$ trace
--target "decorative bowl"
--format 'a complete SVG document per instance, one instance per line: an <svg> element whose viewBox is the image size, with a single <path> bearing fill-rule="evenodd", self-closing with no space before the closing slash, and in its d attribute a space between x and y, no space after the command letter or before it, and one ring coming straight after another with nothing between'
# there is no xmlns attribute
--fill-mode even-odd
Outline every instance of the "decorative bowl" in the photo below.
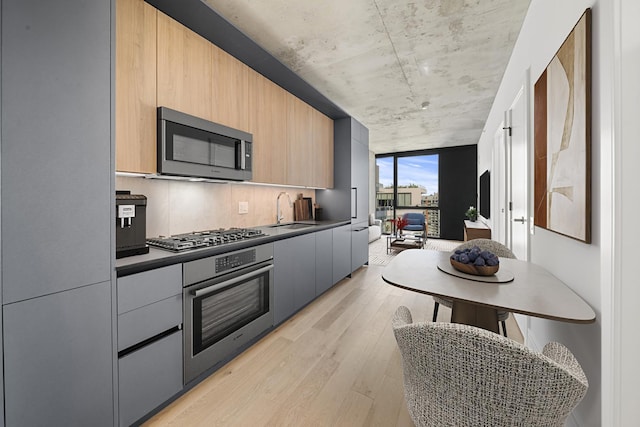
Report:
<svg viewBox="0 0 640 427"><path fill-rule="evenodd" d="M499 269L499 264L494 266L476 266L473 264L465 264L454 260L450 258L450 262L453 267L457 270L461 272L473 275L484 276L490 276L495 274Z"/></svg>

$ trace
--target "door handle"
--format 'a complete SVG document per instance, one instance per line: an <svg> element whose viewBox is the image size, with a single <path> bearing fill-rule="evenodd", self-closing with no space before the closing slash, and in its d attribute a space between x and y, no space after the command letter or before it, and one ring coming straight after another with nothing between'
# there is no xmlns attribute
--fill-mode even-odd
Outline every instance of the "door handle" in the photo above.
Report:
<svg viewBox="0 0 640 427"><path fill-rule="evenodd" d="M523 217L521 218L516 218L512 220L515 222L519 222L524 224L525 222L525 218Z"/></svg>
<svg viewBox="0 0 640 427"><path fill-rule="evenodd" d="M266 266L234 278L229 280L224 281L207 287L196 290L192 290L190 293L196 297L200 297L218 290L229 286L258 276L273 269L274 267L272 263Z"/></svg>

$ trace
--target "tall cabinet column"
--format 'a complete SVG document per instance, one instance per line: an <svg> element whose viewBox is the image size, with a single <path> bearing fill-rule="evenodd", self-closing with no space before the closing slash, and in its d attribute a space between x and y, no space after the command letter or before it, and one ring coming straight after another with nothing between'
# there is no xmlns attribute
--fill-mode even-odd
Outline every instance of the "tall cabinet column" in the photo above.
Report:
<svg viewBox="0 0 640 427"><path fill-rule="evenodd" d="M351 272L368 262L368 215L369 193L368 164L369 158L368 141L369 137L367 128L351 117L334 121L334 188L330 190L316 190L316 196L318 202L323 209L323 216L332 220L351 220Z"/></svg>
<svg viewBox="0 0 640 427"><path fill-rule="evenodd" d="M1 0L1 34L2 44L0 141L1 147L2 322L4 370L4 420L7 426L32 425L114 425L112 318L112 242L113 178L112 97L112 5L110 1L92 0L69 0L62 2L45 2L37 0Z"/></svg>

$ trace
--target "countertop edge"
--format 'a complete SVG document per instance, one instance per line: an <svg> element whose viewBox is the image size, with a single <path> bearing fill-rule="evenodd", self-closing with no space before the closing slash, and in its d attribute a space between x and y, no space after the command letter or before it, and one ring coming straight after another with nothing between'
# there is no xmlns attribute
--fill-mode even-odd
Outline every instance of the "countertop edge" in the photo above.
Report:
<svg viewBox="0 0 640 427"><path fill-rule="evenodd" d="M341 220L337 221L324 221L320 222L308 221L299 221L303 223L313 224L313 227L294 229L275 228L269 225L254 227L271 234L222 246L210 247L179 253L175 253L151 247L148 254L138 255L117 259L115 270L118 278L167 266L234 251L311 233L317 232L351 224L351 220Z"/></svg>

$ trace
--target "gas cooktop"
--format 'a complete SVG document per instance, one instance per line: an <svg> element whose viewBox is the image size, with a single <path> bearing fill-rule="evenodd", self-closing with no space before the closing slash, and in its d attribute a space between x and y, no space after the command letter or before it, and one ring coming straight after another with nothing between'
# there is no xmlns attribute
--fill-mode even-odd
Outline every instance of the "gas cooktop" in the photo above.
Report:
<svg viewBox="0 0 640 427"><path fill-rule="evenodd" d="M178 252L201 248L205 247L218 246L258 237L266 236L261 230L249 228L233 228L226 230L222 229L202 231L175 235L167 237L161 236L145 240L149 245L174 252Z"/></svg>

